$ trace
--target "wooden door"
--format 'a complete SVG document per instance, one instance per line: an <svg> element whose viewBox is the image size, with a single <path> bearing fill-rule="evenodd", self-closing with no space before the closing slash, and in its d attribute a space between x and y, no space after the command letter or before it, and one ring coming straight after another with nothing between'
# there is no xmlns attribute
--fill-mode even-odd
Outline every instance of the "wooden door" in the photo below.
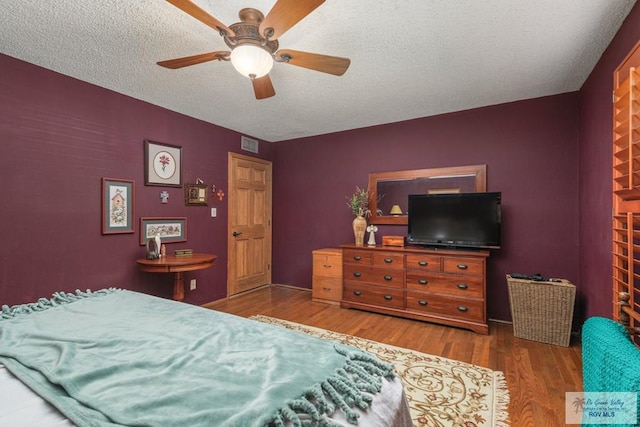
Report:
<svg viewBox="0 0 640 427"><path fill-rule="evenodd" d="M229 153L228 158L229 205L228 224L228 296L231 296L271 283L271 261L272 227L271 223L272 207L272 166L271 162L235 153Z"/></svg>

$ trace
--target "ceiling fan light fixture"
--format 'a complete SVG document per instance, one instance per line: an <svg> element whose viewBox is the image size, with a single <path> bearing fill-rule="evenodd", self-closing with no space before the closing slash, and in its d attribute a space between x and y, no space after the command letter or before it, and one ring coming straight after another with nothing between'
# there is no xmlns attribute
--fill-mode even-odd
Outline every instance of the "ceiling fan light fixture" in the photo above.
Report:
<svg viewBox="0 0 640 427"><path fill-rule="evenodd" d="M253 78L259 78L268 74L273 66L273 58L271 53L259 46L251 44L244 44L235 47L232 51L230 57L231 62L235 69L241 74L246 77Z"/></svg>

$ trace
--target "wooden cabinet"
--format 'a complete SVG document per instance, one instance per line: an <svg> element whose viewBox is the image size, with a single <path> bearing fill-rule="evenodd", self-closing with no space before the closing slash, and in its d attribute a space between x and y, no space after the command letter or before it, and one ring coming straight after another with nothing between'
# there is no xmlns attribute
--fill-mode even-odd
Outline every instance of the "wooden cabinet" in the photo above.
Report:
<svg viewBox="0 0 640 427"><path fill-rule="evenodd" d="M342 273L343 269L342 258L342 250L338 248L326 248L312 251L313 263L312 292L312 300L315 301L339 304L342 296Z"/></svg>
<svg viewBox="0 0 640 427"><path fill-rule="evenodd" d="M478 333L489 334L486 313L486 259L489 255L488 251L425 249L417 247L392 247L343 245L343 287L341 307L360 309L470 329Z"/></svg>

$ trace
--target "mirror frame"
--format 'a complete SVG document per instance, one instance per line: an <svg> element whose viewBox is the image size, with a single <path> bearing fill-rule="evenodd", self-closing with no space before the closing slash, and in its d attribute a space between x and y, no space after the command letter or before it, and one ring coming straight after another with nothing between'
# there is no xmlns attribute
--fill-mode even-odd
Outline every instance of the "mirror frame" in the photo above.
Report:
<svg viewBox="0 0 640 427"><path fill-rule="evenodd" d="M435 179L440 178L448 178L460 176L473 176L475 180L475 192L486 192L486 165L470 165L464 166L436 168L386 172L370 173L368 186L369 192L369 207L371 214L368 223L373 224L400 225L407 225L408 221L408 216L377 215L378 209L377 202L378 198L377 191L377 183L380 181L390 181L395 180L402 181L423 178Z"/></svg>

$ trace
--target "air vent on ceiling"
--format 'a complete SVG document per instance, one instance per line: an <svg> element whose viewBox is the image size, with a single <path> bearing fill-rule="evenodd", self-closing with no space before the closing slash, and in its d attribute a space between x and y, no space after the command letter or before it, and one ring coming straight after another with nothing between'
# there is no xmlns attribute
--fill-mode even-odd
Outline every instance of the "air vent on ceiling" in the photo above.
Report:
<svg viewBox="0 0 640 427"><path fill-rule="evenodd" d="M247 137L242 135L241 140L241 149L247 151L254 153L258 153L258 141Z"/></svg>

